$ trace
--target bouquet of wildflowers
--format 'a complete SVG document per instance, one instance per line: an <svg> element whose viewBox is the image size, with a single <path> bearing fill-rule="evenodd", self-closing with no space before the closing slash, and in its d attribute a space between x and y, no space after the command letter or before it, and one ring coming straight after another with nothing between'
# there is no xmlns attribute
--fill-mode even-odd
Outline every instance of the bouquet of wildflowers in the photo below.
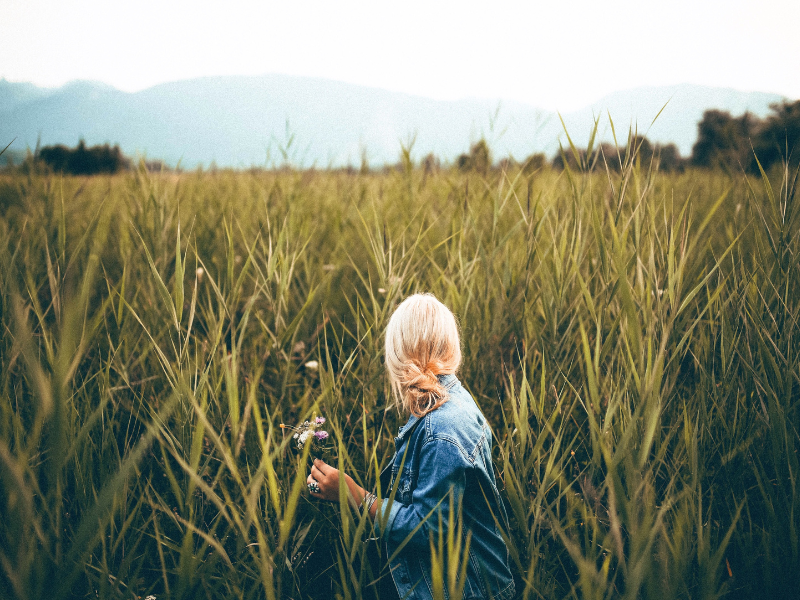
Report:
<svg viewBox="0 0 800 600"><path fill-rule="evenodd" d="M293 431L293 445L298 452L302 452L306 445L310 443L310 455L314 458L321 458L327 462L327 459L331 454L334 447L329 433L321 428L326 422L326 418L320 416L296 426L280 424L281 428Z"/></svg>

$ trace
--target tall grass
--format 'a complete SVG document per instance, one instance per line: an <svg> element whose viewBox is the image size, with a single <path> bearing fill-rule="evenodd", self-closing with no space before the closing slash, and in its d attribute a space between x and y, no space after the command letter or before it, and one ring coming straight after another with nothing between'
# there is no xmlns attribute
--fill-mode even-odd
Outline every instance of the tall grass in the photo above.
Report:
<svg viewBox="0 0 800 600"><path fill-rule="evenodd" d="M432 291L451 307L460 320L465 360L459 376L494 426L495 467L511 519L506 535L521 598L702 598L795 595L800 587L798 452L800 445L800 230L795 172L774 172L753 180L714 173L661 174L631 153L621 172L556 171L468 173L406 168L380 174L303 171L136 174L85 179L32 174L0 178L0 507L0 585L8 598L120 597L197 598L376 598L382 547L371 539L369 518L351 511L343 492L338 505L313 502L305 490L307 455L295 456L278 425L326 414L337 441L337 465L370 489L391 456L393 434L406 418L395 411L382 367L381 334L394 305L414 290ZM431 541L439 595L459 598L458 561L470 539L462 532Z"/></svg>

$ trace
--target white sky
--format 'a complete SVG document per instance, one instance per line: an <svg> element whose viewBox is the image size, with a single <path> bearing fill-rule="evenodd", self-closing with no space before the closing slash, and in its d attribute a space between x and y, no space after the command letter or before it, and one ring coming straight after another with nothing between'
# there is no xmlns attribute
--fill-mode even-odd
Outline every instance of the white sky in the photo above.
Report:
<svg viewBox="0 0 800 600"><path fill-rule="evenodd" d="M446 0L411 1L293 0L278 2L179 0L0 0L0 77L52 86L78 78L102 81L131 92L162 82L208 75L282 73L322 77L442 99L471 96L517 100L550 109L572 110L590 103L611 92L639 86L692 83L778 93L793 98L800 98L800 0L554 0L543 2Z"/></svg>

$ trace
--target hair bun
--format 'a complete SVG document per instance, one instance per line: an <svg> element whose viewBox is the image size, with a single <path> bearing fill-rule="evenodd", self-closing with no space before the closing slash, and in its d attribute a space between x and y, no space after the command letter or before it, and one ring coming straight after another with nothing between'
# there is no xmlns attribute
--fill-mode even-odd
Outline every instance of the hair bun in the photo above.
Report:
<svg viewBox="0 0 800 600"><path fill-rule="evenodd" d="M445 394L444 387L440 384L436 374L437 366L433 361L425 365L420 364L417 360L412 360L405 367L401 384L409 395L414 399L416 405L423 414L437 407Z"/></svg>

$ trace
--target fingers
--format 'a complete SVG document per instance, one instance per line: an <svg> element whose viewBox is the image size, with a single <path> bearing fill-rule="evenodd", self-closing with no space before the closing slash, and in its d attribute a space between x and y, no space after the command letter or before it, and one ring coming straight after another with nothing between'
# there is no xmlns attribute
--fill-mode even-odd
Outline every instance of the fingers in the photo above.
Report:
<svg viewBox="0 0 800 600"><path fill-rule="evenodd" d="M309 491L312 496L319 499L334 501L338 500L339 490L339 470L328 465L323 461L319 459L315 459L309 475L307 479L307 484L310 484L312 488L318 486L320 492L313 492Z"/></svg>
<svg viewBox="0 0 800 600"><path fill-rule="evenodd" d="M315 459L311 471L314 475L316 479L325 478L331 478L335 477L338 478L338 470L328 465L320 459Z"/></svg>
<svg viewBox="0 0 800 600"><path fill-rule="evenodd" d="M325 476L324 475L316 466L312 466L310 473L310 476L317 480L317 481L322 480L324 480Z"/></svg>
<svg viewBox="0 0 800 600"><path fill-rule="evenodd" d="M333 468L328 465L321 459L315 458L313 461L313 466L317 468L321 473L325 474Z"/></svg>

